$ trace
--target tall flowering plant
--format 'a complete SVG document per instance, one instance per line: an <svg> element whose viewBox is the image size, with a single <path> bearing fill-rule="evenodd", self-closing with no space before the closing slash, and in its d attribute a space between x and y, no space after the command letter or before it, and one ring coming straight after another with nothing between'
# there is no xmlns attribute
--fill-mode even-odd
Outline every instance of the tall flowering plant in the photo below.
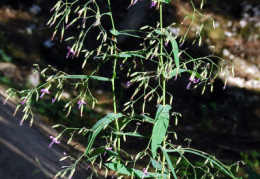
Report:
<svg viewBox="0 0 260 179"><path fill-rule="evenodd" d="M64 106L67 111L67 118L75 104L82 116L88 100L93 109L98 101L89 87L89 82L95 80L104 83L110 84L113 96L113 113L109 113L99 120L90 128L83 127L77 128L69 127L59 124L52 127L61 127L61 133L55 137L50 135L51 142L49 146L60 143L59 138L66 132L70 132L71 137L68 144L76 133L80 134L88 140L85 144L85 151L77 157L66 155L62 160L69 159L73 161L73 166L64 166L62 170L56 174L55 178L67 175L72 178L77 166L84 162L88 163L94 175L89 176L98 176L100 170L106 170L105 176L110 169L120 178L127 176L134 178L178 178L182 177L193 178L214 178L219 175L225 175L231 178L236 178L231 171L232 166L226 166L214 157L204 152L194 149L172 143L172 134L177 141L177 134L169 129L170 119L174 117L176 126L181 114L171 111L173 104L173 94L167 91L167 82L171 80L177 80L182 73L190 74L187 90L194 86L203 85L202 94L208 85L213 89L213 82L219 72L224 71L222 66L215 63L213 59L218 60L226 64L230 62L213 55L196 58L191 57L186 51L179 48L185 41L190 25L184 35L176 35L171 31L173 24L164 27L162 6L168 4L171 0L152 0L149 8L155 8L159 17L159 21L156 27L147 25L141 28L135 33L127 29L119 31L115 28L113 8L109 0L107 0L107 11L102 13L98 5L105 2L96 0L83 1L79 0L65 1L58 0L51 10L53 14L47 25L54 27L53 39L59 31L61 42L67 29L74 25L79 31L78 36L67 37L64 41L72 41L73 45L68 47L66 58L78 58L80 53L85 55L82 64L83 69L89 60L99 60L96 69L89 75L71 75L50 66L42 70L39 66L35 65L46 80L43 84L39 84L32 89L18 91L14 89L8 89L9 96L22 95L22 101L18 104L16 112L22 105L24 114L21 123L31 116L31 125L33 121L33 114L31 108L31 102L35 96L37 101L41 92L40 99L48 95L53 95L52 103L59 101L63 94L65 83L81 89L78 95ZM123 111L119 111L117 96L118 91L115 84L121 77L117 73L124 65L129 68L125 76L129 78L126 87L135 89L129 101L125 103ZM119 36L142 39L139 50L119 49L116 41ZM127 144L126 138L138 138L145 143L146 147L132 155L124 145ZM98 31L97 39L98 45L90 50L84 45L91 29ZM112 76L98 76L99 68L112 62ZM190 18L192 24L197 14L204 19L204 15L199 12L191 1L194 11L183 20ZM148 103L156 109L155 114L146 114L146 107ZM199 164L193 163L189 158L192 154L205 162ZM152 126L152 130L146 133L138 132L146 124ZM106 16L110 18L111 29L106 29L103 25ZM201 34L203 23L196 33L197 39L201 44ZM135 6L140 0L132 0L128 6L128 9ZM133 121L136 125L135 131L127 126L133 126ZM141 114L137 113L141 101ZM105 146L98 141L105 139ZM154 69L149 69L151 63ZM209 17L212 21L214 26L214 21ZM201 9L203 4L202 0Z"/></svg>

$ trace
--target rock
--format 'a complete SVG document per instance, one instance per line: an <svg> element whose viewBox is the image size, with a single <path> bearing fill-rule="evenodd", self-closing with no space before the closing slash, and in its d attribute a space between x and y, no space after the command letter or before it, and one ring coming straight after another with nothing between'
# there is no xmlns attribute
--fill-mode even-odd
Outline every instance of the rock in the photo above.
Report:
<svg viewBox="0 0 260 179"><path fill-rule="evenodd" d="M31 6L29 10L31 14L36 15L41 12L41 8L37 5L35 4Z"/></svg>
<svg viewBox="0 0 260 179"><path fill-rule="evenodd" d="M15 65L10 63L0 62L0 72L3 76L8 78L9 80L14 81L18 81L23 80L20 78L22 78L20 74L21 74L19 68Z"/></svg>

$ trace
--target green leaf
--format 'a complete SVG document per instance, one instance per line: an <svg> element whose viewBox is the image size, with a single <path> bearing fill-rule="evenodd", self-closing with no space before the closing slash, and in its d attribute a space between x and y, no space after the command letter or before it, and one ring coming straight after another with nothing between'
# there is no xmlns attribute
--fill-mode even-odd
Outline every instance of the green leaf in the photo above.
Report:
<svg viewBox="0 0 260 179"><path fill-rule="evenodd" d="M116 30L110 30L111 34L115 36L124 35L138 38L142 38L140 36L131 34L125 32L121 32Z"/></svg>
<svg viewBox="0 0 260 179"><path fill-rule="evenodd" d="M98 121L91 129L92 133L88 136L88 146L87 146L85 151L84 154L88 154L88 153L90 150L93 144L96 137L103 128L110 123L117 119L122 117L122 114L120 113L116 114L112 113L108 113L107 116L106 116Z"/></svg>
<svg viewBox="0 0 260 179"><path fill-rule="evenodd" d="M164 33L163 33L159 30L155 30L155 34L156 33L159 35L164 35Z"/></svg>
<svg viewBox="0 0 260 179"><path fill-rule="evenodd" d="M139 54L133 53L130 55L138 57L145 59L145 57Z"/></svg>
<svg viewBox="0 0 260 179"><path fill-rule="evenodd" d="M127 167L122 164L120 164L116 162L112 163L106 163L105 165L112 170L116 171L121 174L124 174L129 176L133 175L135 177L140 178L144 177L142 178L153 178L151 177L161 178L159 177L167 178L167 175L163 174L162 176L160 173L157 173L147 172L147 175L144 175L144 172L140 170L135 169L128 167Z"/></svg>
<svg viewBox="0 0 260 179"><path fill-rule="evenodd" d="M175 179L177 179L177 177L174 169L171 161L166 151L164 151L166 150L161 147L163 146L160 146L161 150L163 151L163 155L165 156L167 162L170 167L172 173Z"/></svg>
<svg viewBox="0 0 260 179"><path fill-rule="evenodd" d="M153 158L155 158L157 151L157 150L159 146L162 142L165 137L166 133L169 123L169 117L170 119L169 111L171 108L171 106L169 105L164 105L166 106L160 105L159 104L156 114L155 123L153 129L151 139L151 149L153 156Z"/></svg>
<svg viewBox="0 0 260 179"><path fill-rule="evenodd" d="M145 115L134 115L134 118L140 119L145 121L148 122L153 123L154 125L155 121L154 119L149 117Z"/></svg>
<svg viewBox="0 0 260 179"><path fill-rule="evenodd" d="M172 43L172 48L174 56L175 64L178 69L180 64L179 59L179 54L178 56L179 52L178 45L174 37L172 35L170 38L171 45Z"/></svg>
<svg viewBox="0 0 260 179"><path fill-rule="evenodd" d="M211 162L218 167L219 167L219 168L222 172L235 179L236 178L232 173L229 168L222 163L216 159L212 157L204 155L207 153L203 152L190 148L183 149L183 148L181 149L169 149L164 151L169 153L172 152L177 152L182 155L182 153L191 153L202 157L209 160Z"/></svg>
<svg viewBox="0 0 260 179"><path fill-rule="evenodd" d="M147 137L147 138L150 136L145 136L136 132L136 133L129 132L125 133L116 132L112 132L117 135L122 135L136 137Z"/></svg>
<svg viewBox="0 0 260 179"><path fill-rule="evenodd" d="M131 54L121 53L123 54L119 54L119 57L125 57L123 58L127 57L131 57Z"/></svg>
<svg viewBox="0 0 260 179"><path fill-rule="evenodd" d="M164 3L169 4L171 0L160 0L160 2Z"/></svg>
<svg viewBox="0 0 260 179"><path fill-rule="evenodd" d="M59 76L58 78L74 79L93 79L101 81L111 81L109 78L97 76L82 75L68 75L64 76Z"/></svg>
<svg viewBox="0 0 260 179"><path fill-rule="evenodd" d="M158 162L152 158L150 158L152 164L154 168L160 171L162 170L162 165Z"/></svg>

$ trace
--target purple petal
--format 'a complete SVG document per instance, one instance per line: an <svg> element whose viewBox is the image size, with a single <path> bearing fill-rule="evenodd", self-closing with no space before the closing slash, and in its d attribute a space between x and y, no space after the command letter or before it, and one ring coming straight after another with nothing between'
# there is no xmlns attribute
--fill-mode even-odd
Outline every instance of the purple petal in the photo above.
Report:
<svg viewBox="0 0 260 179"><path fill-rule="evenodd" d="M52 101L53 104L56 100L56 98L53 98Z"/></svg>
<svg viewBox="0 0 260 179"><path fill-rule="evenodd" d="M186 88L186 89L190 89L191 82L189 82L189 83Z"/></svg>
<svg viewBox="0 0 260 179"><path fill-rule="evenodd" d="M23 106L26 101L26 98L21 102L21 103Z"/></svg>
<svg viewBox="0 0 260 179"><path fill-rule="evenodd" d="M157 2L155 1L154 0L151 4L150 9L155 6L156 6Z"/></svg>
<svg viewBox="0 0 260 179"><path fill-rule="evenodd" d="M43 92L40 97L41 98L44 96L45 92Z"/></svg>

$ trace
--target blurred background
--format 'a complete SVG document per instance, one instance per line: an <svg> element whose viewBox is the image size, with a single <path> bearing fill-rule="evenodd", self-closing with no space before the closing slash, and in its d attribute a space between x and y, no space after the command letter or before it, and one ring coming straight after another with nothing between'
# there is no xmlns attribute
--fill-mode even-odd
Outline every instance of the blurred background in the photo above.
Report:
<svg viewBox="0 0 260 179"><path fill-rule="evenodd" d="M229 76L225 90L223 90L225 77L220 74L214 84L214 89L212 93L207 88L205 94L201 96L201 88L187 90L186 87L189 82L188 77L184 75L176 81L169 81L168 88L174 95L173 110L182 114L177 127L174 126L174 120L171 126L179 138L176 144L188 145L186 138L192 139L190 146L205 151L216 156L225 163L230 164L242 159L246 165L239 170L237 176L242 176L246 178L260 178L260 96L260 0L234 1L204 0L203 14L211 16L215 21L215 31L212 26L212 21L198 17L192 26L187 39L181 48L195 57L209 55L213 53L231 61L234 65L235 77ZM58 38L51 40L53 29L45 25L51 16L50 10L56 2L52 0L0 0L0 86L2 91L12 87L19 89L29 88L43 81L38 73L32 74L34 70L33 64L38 63L42 69L50 64L56 68L71 74L88 74L94 69L91 63L81 70L82 58L66 59L67 48L70 44L66 42L60 43ZM106 113L112 111L112 95L105 83L92 83L91 87L95 97L99 100L99 105L93 110L88 105L83 114L88 120L81 119L78 110L73 110L70 118L65 118L66 113L62 110L65 102L74 97L77 92L69 88L65 91L63 99L60 103L51 104L51 97L45 99L33 104L39 117L50 126L56 123L62 123L69 126L79 127L92 125ZM155 25L158 19L158 13L155 8L150 10L150 1L141 1L127 11L130 2L112 0L112 10L115 15L116 29L137 29L146 24ZM174 35L184 35L190 23L189 18L182 23L186 14L192 13L193 9L189 1L178 1L172 0L169 6L164 6L163 11L165 25L176 23L171 29ZM118 97L121 105L131 97L131 88L127 100L125 95L126 89L124 85L128 79L124 78L116 84L119 91ZM120 38L118 42L119 47L125 49L133 49L137 46L135 42L130 42L125 38ZM202 33L202 43L200 47L197 43L191 45L194 39L202 21L205 21ZM95 37L87 39L86 46L90 48L95 42ZM66 31L68 37L77 31L72 27ZM104 70L99 72L101 76L109 76L112 72ZM200 0L194 0L195 5L199 10ZM124 74L127 70L127 66L119 74ZM109 26L104 21L104 26L109 30ZM152 104L151 113L155 106ZM81 139L76 139L81 143Z"/></svg>

